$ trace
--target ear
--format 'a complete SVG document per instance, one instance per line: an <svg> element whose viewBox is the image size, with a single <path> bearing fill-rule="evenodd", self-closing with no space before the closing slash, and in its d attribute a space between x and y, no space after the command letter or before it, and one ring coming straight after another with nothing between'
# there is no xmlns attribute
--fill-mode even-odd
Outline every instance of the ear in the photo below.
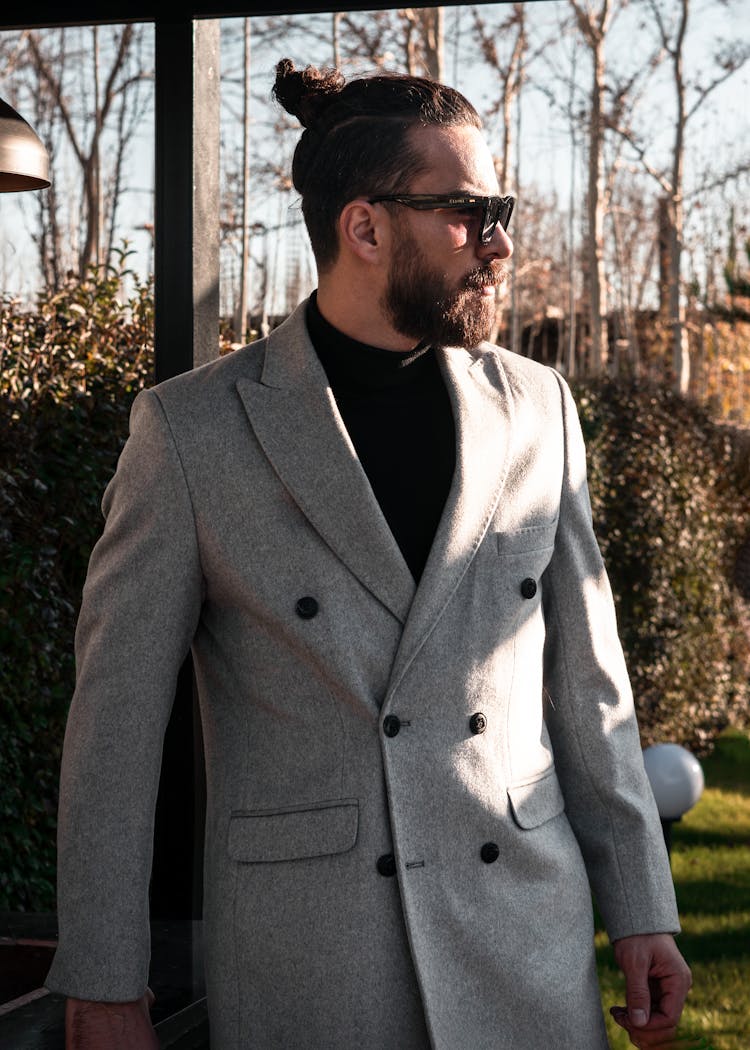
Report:
<svg viewBox="0 0 750 1050"><path fill-rule="evenodd" d="M360 198L350 202L343 208L338 220L340 243L363 261L372 264L378 264L383 258L384 246L387 242L389 216L385 208L379 208Z"/></svg>

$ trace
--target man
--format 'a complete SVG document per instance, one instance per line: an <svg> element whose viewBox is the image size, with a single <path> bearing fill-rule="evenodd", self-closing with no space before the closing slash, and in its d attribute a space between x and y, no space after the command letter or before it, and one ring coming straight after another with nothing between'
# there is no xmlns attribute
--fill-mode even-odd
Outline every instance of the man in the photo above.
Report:
<svg viewBox="0 0 750 1050"><path fill-rule="evenodd" d="M213 1049L600 1050L607 1046L595 972L591 889L625 974L628 1004L614 1013L638 1047L669 1044L691 979L671 935L679 929L668 859L644 769L611 596L591 525L582 441L572 398L558 373L486 343L511 246L506 230L513 202L502 197L477 113L457 91L416 77L372 77L345 83L339 73L299 72L286 59L277 67L276 97L305 124L292 169L320 273L316 294L265 340L141 394L134 405L130 437L103 502L107 526L92 556L77 635L78 682L66 736L60 812L59 947L48 984L69 996L69 1046L155 1047L148 1015L148 879L161 743L179 666L192 646L205 739L208 795L205 892L206 972Z"/></svg>

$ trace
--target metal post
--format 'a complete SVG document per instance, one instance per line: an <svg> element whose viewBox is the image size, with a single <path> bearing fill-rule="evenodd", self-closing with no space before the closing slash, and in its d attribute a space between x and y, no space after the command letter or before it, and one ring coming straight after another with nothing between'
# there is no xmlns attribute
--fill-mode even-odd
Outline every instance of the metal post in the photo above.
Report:
<svg viewBox="0 0 750 1050"><path fill-rule="evenodd" d="M161 381L217 357L219 352L219 137L220 133L219 78L220 24L218 20L189 20L167 22L157 19L155 26L156 78L155 324L156 380Z"/></svg>
<svg viewBox="0 0 750 1050"><path fill-rule="evenodd" d="M219 355L219 73L220 23L216 20L155 20L156 83L155 88L156 139L155 250L155 379L157 383L211 360ZM151 895L152 919L198 920L201 914L202 886L202 847L205 805L205 788L200 727L196 714L192 665L187 661L179 677L172 716L166 733L157 811Z"/></svg>
<svg viewBox="0 0 750 1050"><path fill-rule="evenodd" d="M661 818L661 824L666 848L669 856L671 857L672 841L672 828L674 820Z"/></svg>

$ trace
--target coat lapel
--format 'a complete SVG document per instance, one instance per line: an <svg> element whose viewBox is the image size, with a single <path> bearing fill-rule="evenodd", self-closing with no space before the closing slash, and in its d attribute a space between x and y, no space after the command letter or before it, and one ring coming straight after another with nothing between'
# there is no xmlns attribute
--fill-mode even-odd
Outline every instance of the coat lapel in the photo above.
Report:
<svg viewBox="0 0 750 1050"><path fill-rule="evenodd" d="M258 382L245 377L237 381L237 388L257 438L284 485L307 518L329 546L356 576L402 623L406 620L415 590L414 581L368 482L337 408L327 378L309 339L305 322L305 304L301 305L268 339L262 375Z"/></svg>
<svg viewBox="0 0 750 1050"><path fill-rule="evenodd" d="M391 677L391 691L395 688L438 620L469 566L485 534L496 509L508 470L513 411L512 397L504 371L493 354L483 354L475 358L464 349L441 350L441 366L453 409L456 429L456 462L453 480L428 560L411 608Z"/></svg>

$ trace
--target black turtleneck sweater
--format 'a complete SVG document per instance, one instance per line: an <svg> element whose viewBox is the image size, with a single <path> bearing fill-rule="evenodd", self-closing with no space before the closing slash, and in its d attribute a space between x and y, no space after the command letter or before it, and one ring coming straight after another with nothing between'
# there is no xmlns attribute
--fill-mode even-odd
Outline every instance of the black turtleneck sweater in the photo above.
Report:
<svg viewBox="0 0 750 1050"><path fill-rule="evenodd" d="M455 436L452 410L434 349L429 347L402 352L373 347L350 338L328 323L319 311L314 293L308 304L306 318L311 340L328 378L338 408L382 512L416 581L421 577L452 480L455 458Z"/></svg>

